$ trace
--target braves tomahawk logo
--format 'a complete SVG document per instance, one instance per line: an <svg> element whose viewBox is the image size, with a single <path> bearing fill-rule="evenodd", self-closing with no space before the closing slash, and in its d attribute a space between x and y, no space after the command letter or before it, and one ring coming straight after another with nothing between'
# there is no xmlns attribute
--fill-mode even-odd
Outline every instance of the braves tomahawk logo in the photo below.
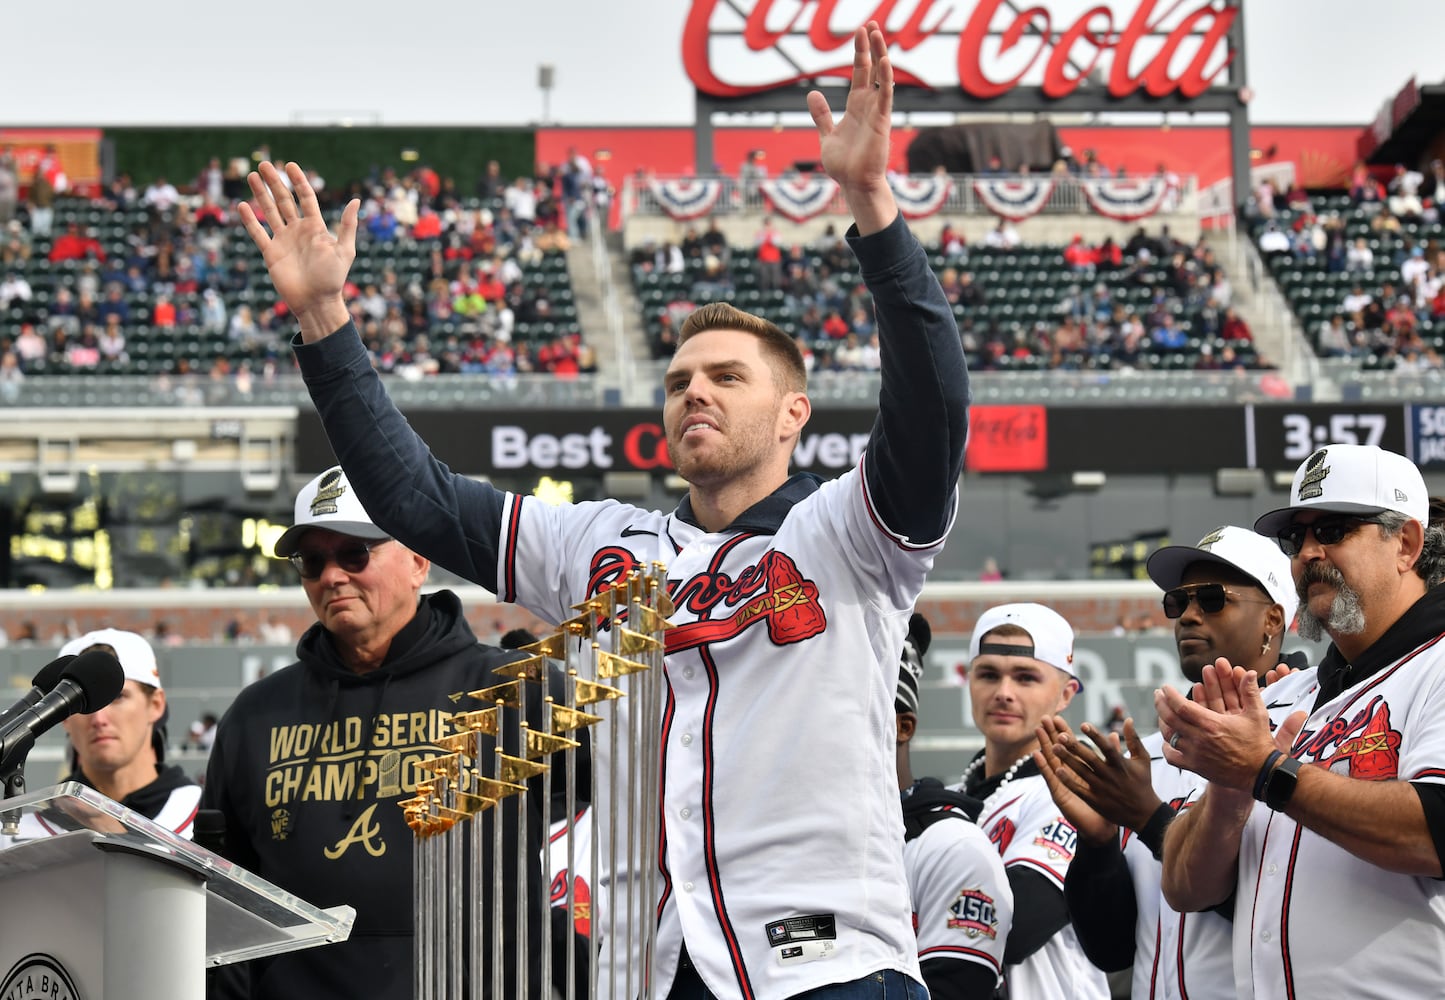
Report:
<svg viewBox="0 0 1445 1000"><path fill-rule="evenodd" d="M1399 757L1402 735L1391 726L1389 705L1379 695L1350 719L1336 718L1319 730L1301 734L1303 754L1314 757L1315 765L1338 771L1337 764L1344 764L1349 777L1364 780L1390 780L1398 777Z"/></svg>
<svg viewBox="0 0 1445 1000"><path fill-rule="evenodd" d="M762 622L775 646L800 642L823 632L828 626L816 583L804 577L791 557L777 550L769 550L754 565L744 568L735 578L721 571L702 572L685 581L669 581L669 592L678 608L685 607L699 619L667 631L666 652L671 654L731 638ZM640 566L629 551L616 546L600 549L590 563L589 594L594 595ZM718 607L734 609L726 618L708 617Z"/></svg>
<svg viewBox="0 0 1445 1000"><path fill-rule="evenodd" d="M1011 843L1016 831L1016 826L1011 819L1003 817L988 830L988 838L996 847L1001 856L1006 852Z"/></svg>

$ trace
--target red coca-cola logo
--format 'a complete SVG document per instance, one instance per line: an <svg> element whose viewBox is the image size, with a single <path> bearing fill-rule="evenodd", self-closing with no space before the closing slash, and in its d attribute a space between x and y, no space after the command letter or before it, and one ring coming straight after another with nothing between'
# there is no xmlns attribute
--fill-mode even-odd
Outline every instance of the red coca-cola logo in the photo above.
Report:
<svg viewBox="0 0 1445 1000"><path fill-rule="evenodd" d="M1047 410L1041 405L976 405L970 408L970 427L965 460L966 469L975 472L1025 472L1046 471L1048 464Z"/></svg>
<svg viewBox="0 0 1445 1000"><path fill-rule="evenodd" d="M897 83L925 87L933 74L909 67L909 55L956 34L957 52L949 76L971 97L990 100L1014 89L1032 72L1045 96L1058 99L1074 92L1084 78L1097 69L1104 72L1108 95L1119 99L1142 91L1155 99L1173 94L1189 100L1205 92L1234 59L1234 51L1219 53L1239 12L1237 6L1215 7L1205 2L1183 12L1177 0L1158 10L1160 0L1141 0L1127 19L1116 18L1116 10L1101 4L1087 8L1070 23L1058 22L1045 6L1016 7L1001 0L978 0L961 23L957 7L934 8L935 0L918 0L903 24L889 26L900 0L881 0L870 18L882 24L892 52ZM718 97L738 97L813 79L851 76L851 31L834 31L833 16L838 0L800 0L790 19L774 16L774 0L754 0L750 9L738 0L693 0L684 30L683 57L687 72L698 90ZM765 71L758 79L758 66L743 68L753 54L797 72ZM714 61L714 42L722 36L738 41L724 58ZM724 22L743 18L742 25L718 25L720 11ZM806 11L812 11L805 32L799 29Z"/></svg>

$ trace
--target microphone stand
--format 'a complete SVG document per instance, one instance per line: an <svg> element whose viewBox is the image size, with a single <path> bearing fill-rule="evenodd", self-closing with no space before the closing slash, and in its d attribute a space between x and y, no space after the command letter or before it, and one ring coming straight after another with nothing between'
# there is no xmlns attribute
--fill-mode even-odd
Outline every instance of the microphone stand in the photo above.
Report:
<svg viewBox="0 0 1445 1000"><path fill-rule="evenodd" d="M23 795L27 789L24 772L27 754L21 754L16 762L0 775L0 800L10 799ZM19 810L0 810L0 836L15 837L19 832L18 825L20 817Z"/></svg>

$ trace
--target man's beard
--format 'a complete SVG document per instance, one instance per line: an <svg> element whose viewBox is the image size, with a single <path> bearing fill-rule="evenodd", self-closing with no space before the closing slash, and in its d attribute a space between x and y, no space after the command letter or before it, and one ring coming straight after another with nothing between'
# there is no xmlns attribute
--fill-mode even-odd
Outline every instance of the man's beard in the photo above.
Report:
<svg viewBox="0 0 1445 1000"><path fill-rule="evenodd" d="M1328 632L1331 636L1360 634L1365 630L1366 622L1359 594L1347 585L1338 570L1321 564L1313 564L1306 568L1297 586L1300 602L1298 613L1298 632L1302 638L1317 642ZM1334 587L1336 592L1326 618L1322 619L1314 615L1309 609L1307 597L1308 587L1314 583L1323 583Z"/></svg>

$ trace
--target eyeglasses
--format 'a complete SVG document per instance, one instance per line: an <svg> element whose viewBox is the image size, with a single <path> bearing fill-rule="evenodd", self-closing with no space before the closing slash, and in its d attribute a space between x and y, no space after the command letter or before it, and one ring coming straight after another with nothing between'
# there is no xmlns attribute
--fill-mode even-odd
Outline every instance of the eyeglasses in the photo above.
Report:
<svg viewBox="0 0 1445 1000"><path fill-rule="evenodd" d="M368 565L374 548L392 539L381 539L367 542L359 541L341 546L333 551L299 551L287 557L303 580L314 580L319 578L331 562L335 562L345 573L354 574L364 571Z"/></svg>
<svg viewBox="0 0 1445 1000"><path fill-rule="evenodd" d="M1317 542L1323 547L1337 544L1364 524L1382 524L1380 516L1359 517L1355 516L1321 519L1310 524L1291 523L1277 532L1278 545L1285 554L1293 559L1301 551L1307 535L1312 531Z"/></svg>
<svg viewBox="0 0 1445 1000"><path fill-rule="evenodd" d="M1267 599L1248 597L1227 588L1223 584L1211 583L1178 587L1165 592L1162 601L1163 610L1168 619L1178 619L1183 615L1192 601L1197 602L1202 612L1212 614L1222 611L1231 599L1244 603L1275 603Z"/></svg>

